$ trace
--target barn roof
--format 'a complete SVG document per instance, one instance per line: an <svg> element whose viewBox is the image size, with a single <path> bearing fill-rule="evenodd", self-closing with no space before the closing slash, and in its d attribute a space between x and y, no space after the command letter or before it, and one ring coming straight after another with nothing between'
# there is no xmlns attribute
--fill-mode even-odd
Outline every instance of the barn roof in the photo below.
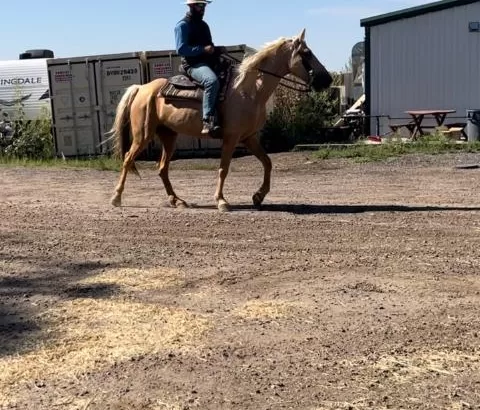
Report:
<svg viewBox="0 0 480 410"><path fill-rule="evenodd" d="M406 18L410 18L429 13L434 12L478 2L480 0L444 0L400 10L395 12L388 13L367 18L361 20L359 24L363 27L369 27L386 23Z"/></svg>

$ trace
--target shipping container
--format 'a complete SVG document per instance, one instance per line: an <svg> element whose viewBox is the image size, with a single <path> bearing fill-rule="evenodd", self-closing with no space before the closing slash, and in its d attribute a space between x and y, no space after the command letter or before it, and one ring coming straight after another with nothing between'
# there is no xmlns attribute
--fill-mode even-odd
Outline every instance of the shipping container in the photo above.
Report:
<svg viewBox="0 0 480 410"><path fill-rule="evenodd" d="M105 56L98 59L95 63L95 67L96 89L98 97L99 113L100 137L101 141L105 141L105 135L112 127L115 117L117 106L125 90L132 84L143 84L145 80L144 66L142 62L142 56L139 52L132 55L125 54ZM109 150L110 146L105 148Z"/></svg>
<svg viewBox="0 0 480 410"><path fill-rule="evenodd" d="M54 138L57 155L72 156L99 155L107 151L108 147L100 145L105 139L105 134L111 127L115 114L116 106L124 91L130 85L144 83L144 71L140 52L129 53L69 58L56 58L47 60L49 77Z"/></svg>
<svg viewBox="0 0 480 410"><path fill-rule="evenodd" d="M20 104L22 104L26 119L33 120L39 118L42 114L42 110L49 112L50 108L49 93L49 87L47 65L47 59L43 58L41 59L11 60L5 61L0 61L0 110L2 114L7 113L11 119L15 119L19 110Z"/></svg>

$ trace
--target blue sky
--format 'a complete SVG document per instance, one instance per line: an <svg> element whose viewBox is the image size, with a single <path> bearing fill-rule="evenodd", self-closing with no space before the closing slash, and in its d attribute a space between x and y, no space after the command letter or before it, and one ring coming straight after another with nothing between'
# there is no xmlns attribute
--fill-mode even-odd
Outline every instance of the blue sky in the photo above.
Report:
<svg viewBox="0 0 480 410"><path fill-rule="evenodd" d="M173 29L176 22L183 16L186 9L181 0L87 0L67 2L63 0L24 0L20 1L4 1L1 7L2 14L0 60L18 59L18 54L28 49L47 48L54 51L56 57L68 57L138 51L172 49L174 45ZM416 0L340 0L332 1L310 0L244 0L236 2L231 0L215 0L208 6L205 18L211 28L215 43L221 45L246 44L255 48L278 37L295 35L303 28L307 28L307 41L319 59L331 70L341 70L348 61L352 46L363 39L364 31L360 26L360 19L429 2Z"/></svg>

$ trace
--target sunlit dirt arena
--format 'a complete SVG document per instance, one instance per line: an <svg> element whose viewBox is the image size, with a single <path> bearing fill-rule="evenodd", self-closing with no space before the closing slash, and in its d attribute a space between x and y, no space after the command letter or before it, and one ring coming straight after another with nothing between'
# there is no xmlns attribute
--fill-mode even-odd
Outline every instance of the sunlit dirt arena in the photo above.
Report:
<svg viewBox="0 0 480 410"><path fill-rule="evenodd" d="M171 179L176 191L191 207L187 209L169 209L161 181L152 164L139 164L141 179L129 174L120 209L109 203L119 173L107 171L10 167L0 167L0 409L136 410L219 409L479 409L480 398L480 169L458 169L456 165L480 162L479 154L411 156L379 163L362 164L346 160L319 160L307 153L272 154L274 166L271 191L260 210L254 208L250 199L262 182L261 164L251 156L234 159L224 192L231 205L231 213L219 213L214 198L218 159L179 160L172 163Z"/></svg>

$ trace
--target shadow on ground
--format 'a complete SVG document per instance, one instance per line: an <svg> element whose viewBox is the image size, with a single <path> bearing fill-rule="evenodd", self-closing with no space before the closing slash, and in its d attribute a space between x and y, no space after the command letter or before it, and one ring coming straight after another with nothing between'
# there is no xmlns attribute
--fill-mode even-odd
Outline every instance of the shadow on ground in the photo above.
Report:
<svg viewBox="0 0 480 410"><path fill-rule="evenodd" d="M0 263L8 261L10 263L23 260L36 266L36 271L20 274L8 268L0 277L0 347L0 357L10 355L24 353L29 350L36 341L44 341L48 334L42 327L42 323L39 316L59 300L78 298L108 298L119 292L119 288L113 284L97 284L79 285L78 281L97 275L104 267L112 265L95 262L79 262L59 263L53 260L50 265L46 265L32 257L13 257L0 253Z"/></svg>
<svg viewBox="0 0 480 410"><path fill-rule="evenodd" d="M450 212L454 211L467 212L476 212L480 211L480 207L436 206L419 206L397 205L324 205L299 204L266 204L256 208L254 205L231 205L231 211L252 211L273 212L290 213L300 215L325 214L351 214L362 213L385 212ZM206 209L217 210L216 206L212 205L205 206L201 205L192 205L192 209Z"/></svg>

